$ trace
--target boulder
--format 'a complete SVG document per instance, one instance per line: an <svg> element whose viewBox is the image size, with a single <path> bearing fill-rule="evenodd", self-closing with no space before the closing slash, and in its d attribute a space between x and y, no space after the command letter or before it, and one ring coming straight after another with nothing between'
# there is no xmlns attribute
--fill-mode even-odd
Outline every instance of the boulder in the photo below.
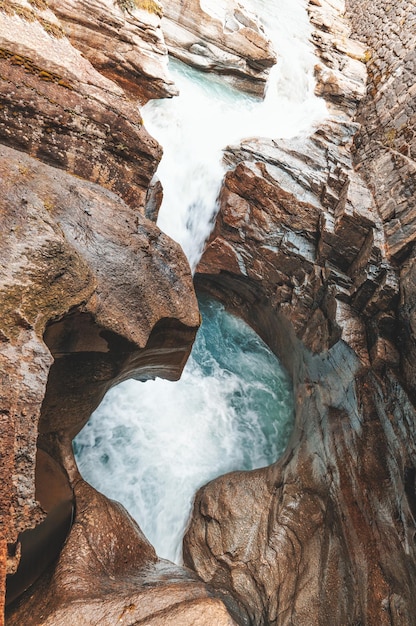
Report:
<svg viewBox="0 0 416 626"><path fill-rule="evenodd" d="M161 28L162 7L156 2L97 0L86 2L82 0L73 0L63 3L56 0L52 0L49 5L61 22L70 41L91 63L100 73L122 86L125 90L143 104L150 99L176 96L178 92L168 72L168 53Z"/></svg>
<svg viewBox="0 0 416 626"><path fill-rule="evenodd" d="M187 0L179 2L175 0L167 0L164 4L164 16L162 20L162 28L169 53L174 57L200 70L217 73L233 86L249 93L263 97L270 68L276 63L276 55L269 40L254 16L249 15L241 5L233 0L228 1L224 15L217 15L199 0Z"/></svg>

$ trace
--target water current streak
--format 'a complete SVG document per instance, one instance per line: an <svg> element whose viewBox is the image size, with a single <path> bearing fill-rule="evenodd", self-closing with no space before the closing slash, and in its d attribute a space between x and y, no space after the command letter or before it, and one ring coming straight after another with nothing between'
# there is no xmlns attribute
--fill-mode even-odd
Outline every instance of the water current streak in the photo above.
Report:
<svg viewBox="0 0 416 626"><path fill-rule="evenodd" d="M181 244L194 270L199 259L205 242L210 233L217 210L216 202L223 175L222 150L228 145L249 137L287 138L310 132L313 125L327 114L324 102L313 94L315 85L313 70L316 61L309 39L311 30L304 0L246 0L244 4L259 16L278 54L278 62L271 72L265 99L261 100L233 89L216 76L199 72L176 61L170 61L171 72L181 94L176 98L149 102L142 111L146 127L163 146L164 154L157 173L164 187L164 199L159 215L158 224L160 228ZM212 5L212 13L218 16L224 10L225 2L221 0L205 0L204 5Z"/></svg>
<svg viewBox="0 0 416 626"><path fill-rule="evenodd" d="M276 359L256 335L240 321L226 314L219 305L211 301L201 303L204 322L181 380L178 384L160 380L146 383L129 381L110 391L74 443L77 459L82 475L103 493L122 502L136 519L161 556L180 561L182 536L195 490L214 477L233 469L249 469L272 463L282 453L292 426L292 397L288 380ZM204 242L209 235L217 209L216 202L224 170L221 158L223 148L246 137L286 138L309 132L313 124L325 116L325 104L314 96L313 68L315 61L308 40L310 33L305 0L247 0L247 4L259 14L279 56L278 63L271 73L265 101L239 93L223 83L220 78L200 73L177 62L171 64L172 73L182 95L170 100L149 102L143 112L146 127L164 147L164 156L158 170L164 189L164 199L158 222L160 228L182 245L193 270L199 260ZM220 16L226 4L224 0L203 0L204 6L213 6L213 12Z"/></svg>
<svg viewBox="0 0 416 626"><path fill-rule="evenodd" d="M287 376L270 350L244 322L226 313L221 305L214 301L205 299L200 302L203 323L190 358L180 381L175 383L159 379L145 383L128 381L111 390L74 442L80 472L94 486L103 493L122 502L137 521L160 556L180 562L182 537L195 491L214 477L236 469L252 469L270 464L282 454L291 430L293 418L291 387Z"/></svg>

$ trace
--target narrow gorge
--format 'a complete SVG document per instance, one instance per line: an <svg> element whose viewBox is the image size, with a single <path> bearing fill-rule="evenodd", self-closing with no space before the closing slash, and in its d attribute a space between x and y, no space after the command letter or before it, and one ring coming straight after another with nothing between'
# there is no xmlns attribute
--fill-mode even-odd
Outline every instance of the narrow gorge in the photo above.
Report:
<svg viewBox="0 0 416 626"><path fill-rule="evenodd" d="M1 154L0 391L0 584L5 624L12 626L126 625L367 626L412 626L416 613L414 589L416 579L415 316L416 290L413 265L415 232L416 8L414 1L322 0L276 4L196 1L82 0L3 0L0 4L0 150ZM295 423L282 457L276 447L268 459L216 478L198 490L183 542L183 565L162 559L123 506L94 489L81 477L71 445L109 389L126 380L180 379L202 321L195 289L206 303L215 300L249 325L281 361L292 382ZM188 91L169 55L190 66L189 73L219 85L199 123L223 161L206 203L182 195L189 182L205 183L208 166L199 160L199 137L187 155L197 168L184 176L180 152L186 136L181 127L173 147L173 165L160 159L168 140L157 135L157 122L171 131L177 122L168 112ZM297 131L289 128L294 105L272 104L266 115L275 69L284 66L283 31L273 40L266 19L284 24L283 14L296 5L304 11L306 26L296 18L295 31L313 42L311 104ZM254 111L255 125L246 119L237 135L232 128L234 112L227 119L224 90ZM286 79L301 87L306 76L296 73L295 49L289 51ZM211 124L218 97L225 131ZM272 113L277 125L267 134L261 123ZM266 9L265 30L253 13ZM101 423L103 435L111 429L111 413ZM172 230L185 223L185 240ZM284 75L276 91L279 98L286 87ZM203 109L192 93L188 105Z"/></svg>

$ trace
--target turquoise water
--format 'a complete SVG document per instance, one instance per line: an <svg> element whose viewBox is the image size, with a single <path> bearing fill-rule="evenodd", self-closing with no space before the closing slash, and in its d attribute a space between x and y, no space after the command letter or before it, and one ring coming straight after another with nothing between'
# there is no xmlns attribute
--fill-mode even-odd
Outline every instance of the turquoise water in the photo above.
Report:
<svg viewBox="0 0 416 626"><path fill-rule="evenodd" d="M306 11L306 0L245 0L243 4L256 13L277 53L279 59L271 71L264 100L236 91L216 75L200 72L176 61L170 61L170 71L181 95L171 99L149 101L141 110L146 128L163 146L164 154L156 174L164 187L164 196L158 219L158 226L181 245L190 262L191 268L195 269L212 226L218 207L216 202L225 168L222 159L222 152L229 144L238 144L241 139L249 137L287 138L311 133L312 126L328 116L324 100L315 96L314 66L317 62L310 39L311 28ZM220 14L227 3L219 0L205 0L204 5Z"/></svg>
<svg viewBox="0 0 416 626"><path fill-rule="evenodd" d="M238 469L248 470L271 464L283 453L293 426L293 402L290 381L276 358L252 329L239 319L226 313L222 305L211 299L204 297L199 299L203 322L181 380L175 383L159 379L143 383L131 380L123 383L110 391L73 443L79 468L84 478L104 494L123 503L136 520L161 557L180 562L182 538L196 490L210 480L226 472Z"/></svg>
<svg viewBox="0 0 416 626"><path fill-rule="evenodd" d="M196 489L215 477L236 469L248 470L270 464L282 454L293 426L293 400L289 379L274 356L252 330L240 320L227 314L217 302L201 298L203 324L181 380L176 383L160 380L144 383L128 381L110 391L74 443L78 463L84 477L106 495L122 502L136 520L161 557L180 562L182 538ZM164 154L157 173L163 185L164 197L158 220L159 227L180 243L193 270L198 262L218 209L217 199L225 167L222 161L222 151L229 143L237 143L244 137L286 138L310 133L313 126L327 115L324 103L314 95L314 66L316 62L309 39L311 30L304 0L246 0L245 4L257 13L278 54L278 62L271 72L265 99L261 100L236 92L216 77L200 73L177 62L171 64L172 75L180 91L180 97L148 103L142 110L146 127L163 146ZM223 0L204 0L204 6L220 16L228 3Z"/></svg>

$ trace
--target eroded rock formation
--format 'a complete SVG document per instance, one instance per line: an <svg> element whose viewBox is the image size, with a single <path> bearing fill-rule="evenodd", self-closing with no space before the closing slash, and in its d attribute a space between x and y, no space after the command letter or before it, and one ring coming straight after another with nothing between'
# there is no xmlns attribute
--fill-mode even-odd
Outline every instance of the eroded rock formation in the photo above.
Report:
<svg viewBox="0 0 416 626"><path fill-rule="evenodd" d="M225 159L232 169L227 173L221 193L219 218L198 269L197 284L226 303L246 319L284 361L293 378L296 403L296 427L284 458L272 467L250 473L235 473L213 481L197 494L192 521L185 539L185 561L219 592L238 601L242 623L267 625L412 624L416 610L413 590L416 579L415 526L415 413L409 381L410 355L415 352L412 329L414 293L411 256L401 268L378 199L387 187L378 152L362 151L362 138L368 131L357 122L368 123L367 107L396 96L394 79L374 102L366 93L365 63L371 54L366 46L350 40L351 31L344 17L343 2L313 2L309 12L315 27L314 40L320 60L316 68L318 93L328 100L330 117L310 138L283 142L248 140L226 150ZM392 168L389 154L389 170L402 184L391 193L411 194L413 164ZM396 72L415 54L410 37L394 57ZM413 110L414 97L410 89L391 115L400 118L400 109ZM408 251L415 234L408 227L401 241ZM411 217L412 207L404 201L397 210ZM388 29L400 30L400 22L395 16ZM384 58L386 74L392 66ZM360 143L357 157L354 139Z"/></svg>
<svg viewBox="0 0 416 626"><path fill-rule="evenodd" d="M55 561L28 590L22 581L8 612L8 625L131 624L192 624L408 626L415 621L416 457L414 390L415 279L413 257L414 92L411 71L415 50L406 2L393 5L337 0L311 0L309 10L315 29L317 92L328 101L329 118L311 137L289 141L247 140L225 151L230 170L225 177L218 220L198 270L197 284L217 296L252 325L282 359L293 378L296 402L296 426L284 458L269 468L224 476L199 491L185 543L185 560L199 575L159 560L143 534L120 505L97 493L79 477L70 443L109 387L126 377L179 376L200 323L189 269L181 251L144 216L156 216L160 186L149 188L161 151L144 129L134 100L174 93L166 72L158 2L51 2L62 23L42 0L0 2L0 151L1 202L0 345L1 388L0 425L0 590L3 598L5 575L15 572L20 560L19 533L49 521L53 531L61 529L35 487L36 453L58 464L70 492L62 499L75 505L75 518L62 551L62 535L51 534ZM204 31L194 29L202 5L168 2L164 13L175 25L177 54L192 64L236 75L235 85L261 94L274 54L254 23L235 6L225 24L209 18ZM38 462L37 489L48 487L47 473ZM351 23L359 40L352 40Z"/></svg>
<svg viewBox="0 0 416 626"><path fill-rule="evenodd" d="M217 15L211 5L197 0L189 0L178 2L174 0L167 0L163 3L164 11L162 27L170 54L190 65L204 71L214 71L235 87L256 95L263 96L270 68L276 63L276 56L271 44L256 19L245 11L241 5L233 0L229 2L224 16Z"/></svg>
<svg viewBox="0 0 416 626"><path fill-rule="evenodd" d="M73 0L63 3L58 0L52 0L48 3L61 21L70 40L76 48L80 50L96 69L122 86L126 91L139 99L142 104L150 98L172 97L178 93L167 71L168 55L161 28L162 7L156 2L151 3L120 0L96 0L92 3L81 0Z"/></svg>
<svg viewBox="0 0 416 626"><path fill-rule="evenodd" d="M0 62L2 79L0 83L0 140L7 145L25 151L32 156L81 177L100 184L119 194L124 200L140 209L144 207L147 188L161 155L160 148L144 129L136 104L126 98L122 89L98 73L68 41L51 11L47 11L48 20L44 17L45 11L36 8L30 9L30 19L18 12L26 7L13 2L10 12L0 11ZM58 30L55 35L47 31L53 27Z"/></svg>
<svg viewBox="0 0 416 626"><path fill-rule="evenodd" d="M193 573L159 561L153 549L123 508L97 493L80 478L72 454L72 440L110 386L132 375L144 380L159 375L176 380L188 356L200 320L188 264L180 248L144 217L150 182L162 150L144 129L136 106L115 83L100 75L64 36L63 27L43 1L5 2L0 4L1 74L0 218L1 222L0 323L1 418L0 423L0 540L1 572L0 597L3 610L6 574L15 575L9 587L7 624L85 624L144 623L148 624L193 623L196 613L205 615L206 623L233 624L224 606ZM72 501L76 515L71 526ZM50 499L53 484L56 498Z"/></svg>

